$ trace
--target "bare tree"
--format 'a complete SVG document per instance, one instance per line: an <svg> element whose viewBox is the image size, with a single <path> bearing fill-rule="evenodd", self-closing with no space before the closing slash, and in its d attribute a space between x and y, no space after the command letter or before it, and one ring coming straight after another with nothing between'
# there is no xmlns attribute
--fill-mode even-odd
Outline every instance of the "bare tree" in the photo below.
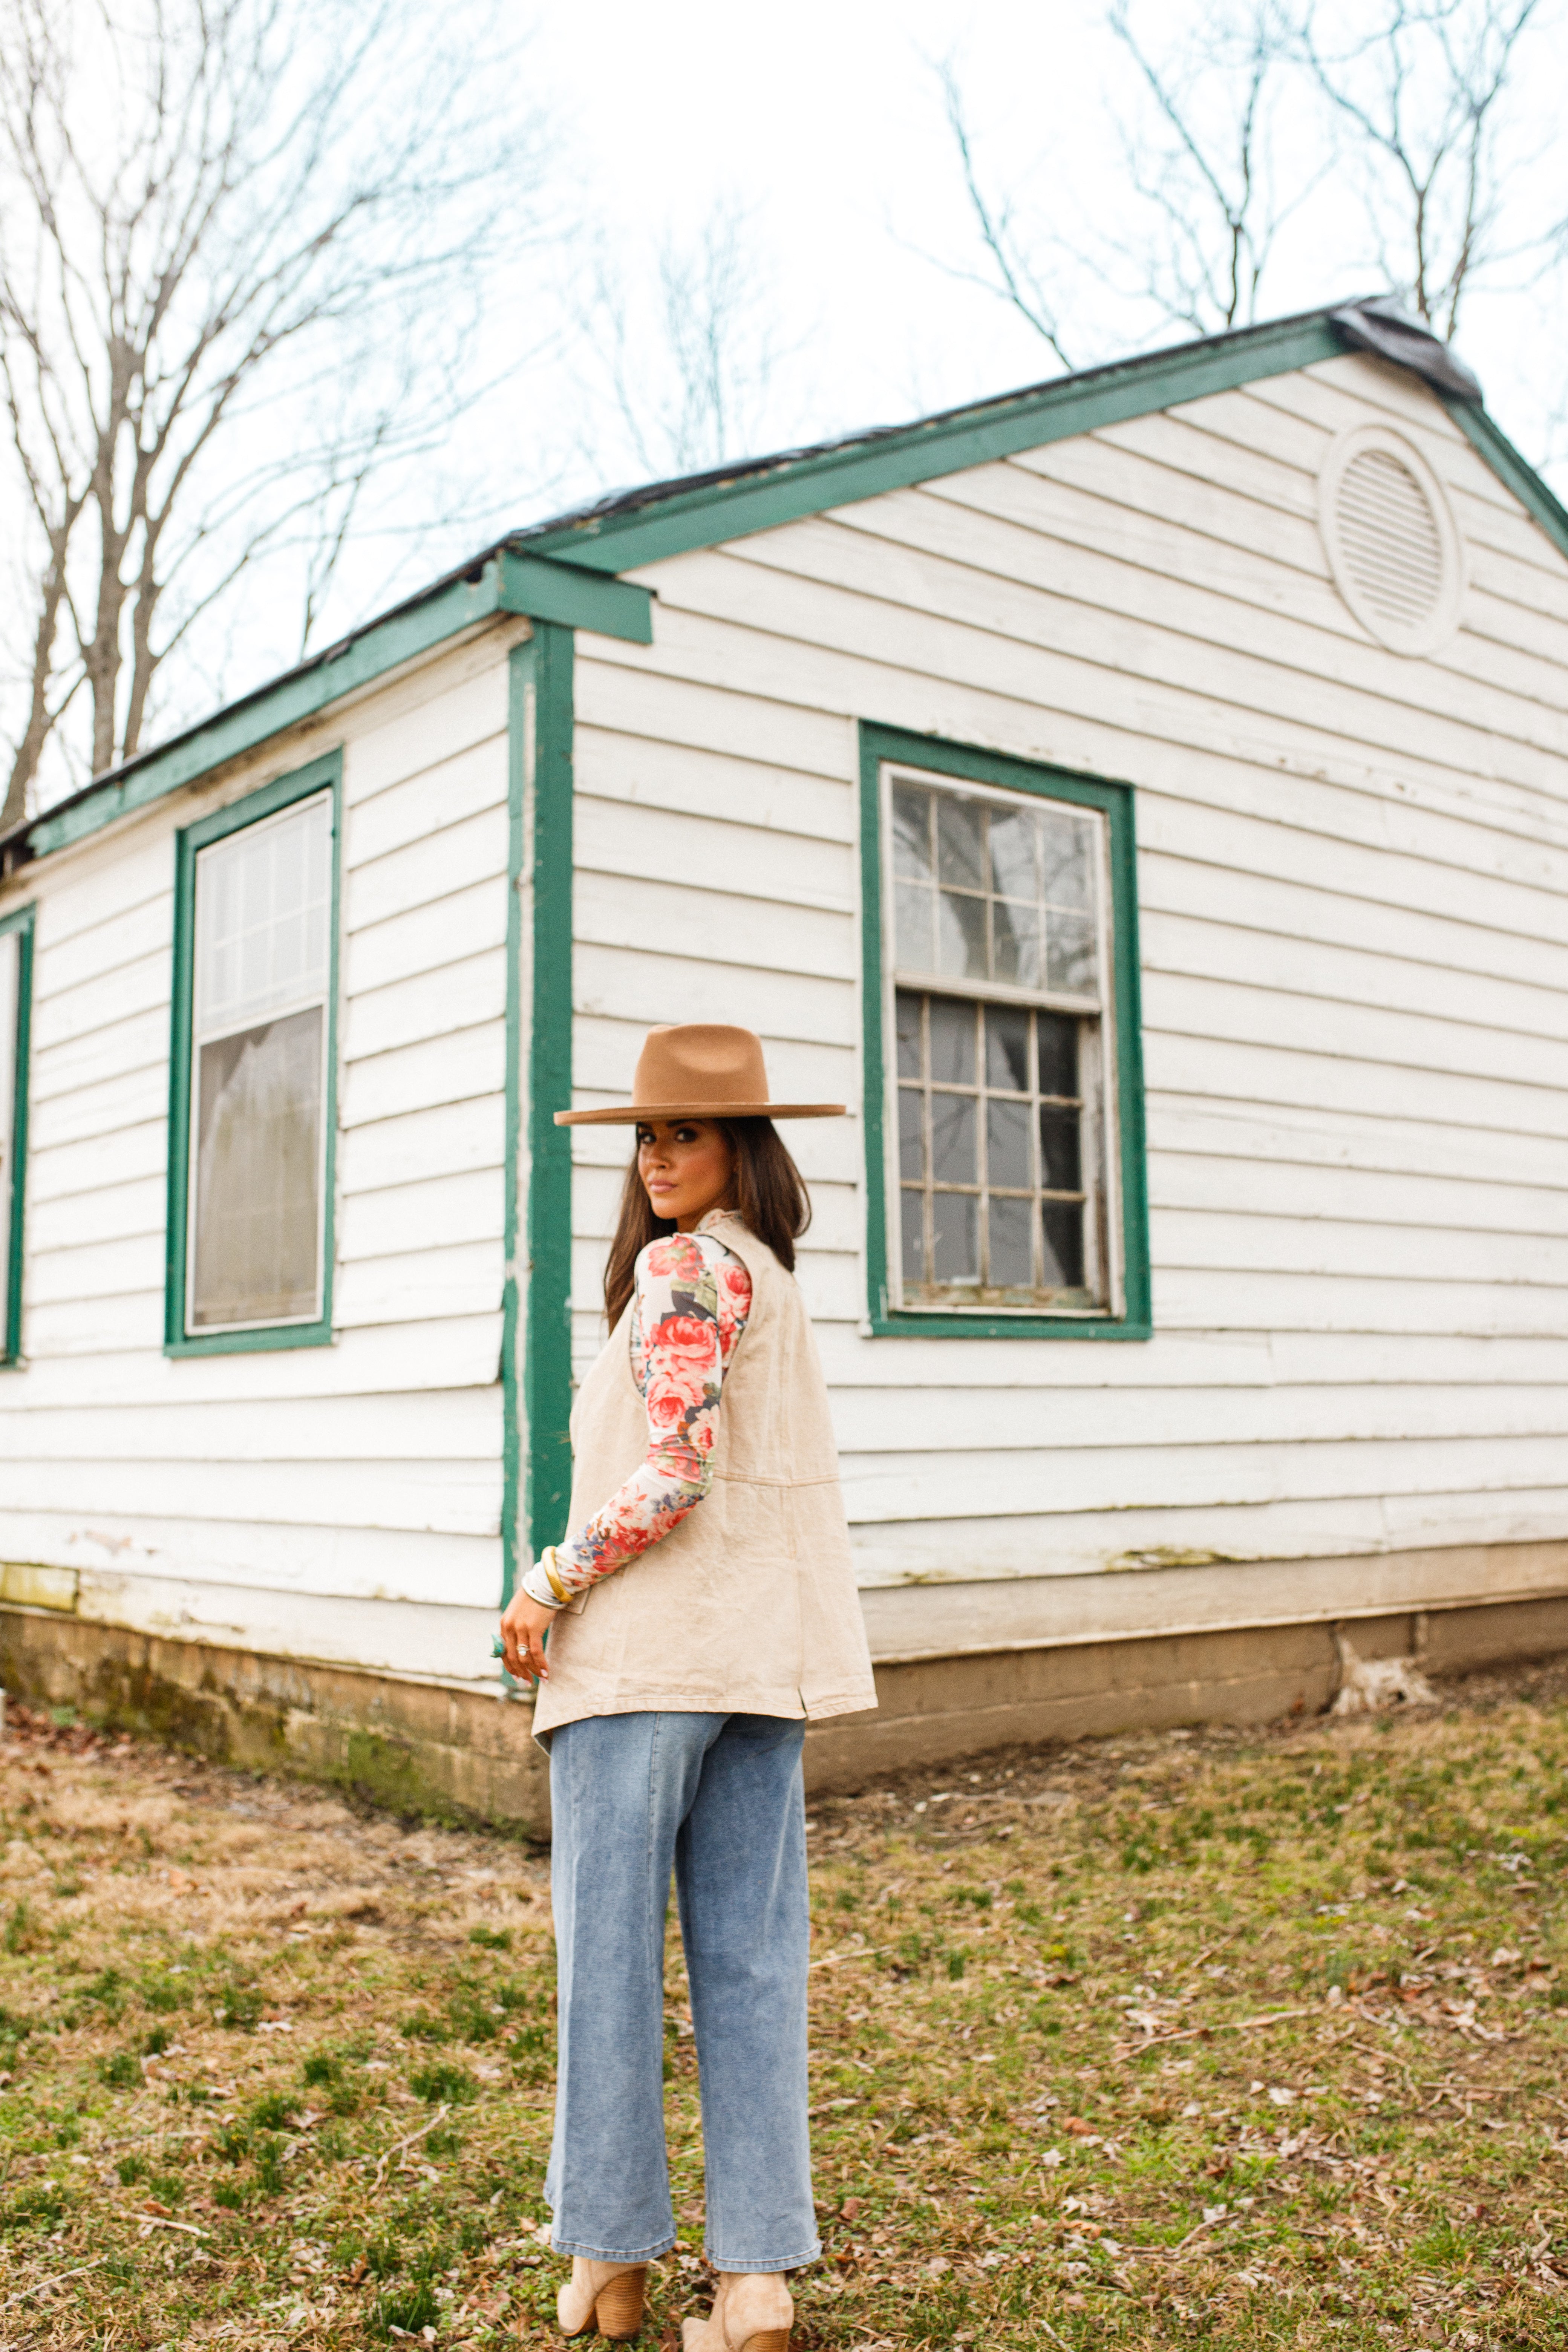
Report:
<svg viewBox="0 0 1568 2352"><path fill-rule="evenodd" d="M1507 110L1521 85L1523 46L1542 14L1542 0L1230 0L1163 25L1157 48L1140 27L1136 0L1109 0L1105 23L1136 68L1136 82L1110 100L1135 204L1130 227L1065 237L1054 219L1026 221L1016 193L985 191L960 86L951 63L937 68L939 89L984 264L952 272L983 285L1030 323L1063 365L1068 362L1063 308L1108 289L1140 313L1202 333L1250 322L1268 296L1287 227L1333 173L1339 183L1326 214L1338 238L1334 251L1295 256L1317 274L1363 259L1445 334L1454 333L1462 297L1487 272L1531 276L1568 247L1568 216L1513 228L1509 218L1511 178L1524 162ZM1362 226L1343 199L1344 187L1359 185Z"/></svg>
<svg viewBox="0 0 1568 2352"><path fill-rule="evenodd" d="M1278 0L1249 0L1229 15L1215 12L1159 54L1136 25L1131 0L1110 0L1106 24L1133 62L1145 99L1141 111L1123 105L1116 117L1128 183L1141 201L1143 226L1138 235L1067 233L1055 219L1029 222L1016 190L987 190L956 67L951 58L932 67L984 262L979 268L939 263L952 275L994 292L1034 328L1064 368L1072 365L1061 313L1090 284L1153 309L1160 318L1206 333L1255 317L1263 277L1280 227L1310 191L1310 174L1283 191L1275 166L1274 119L1289 64L1291 28Z"/></svg>
<svg viewBox="0 0 1568 2352"><path fill-rule="evenodd" d="M981 173L975 142L954 60L950 56L933 66L972 215L990 267L984 272L940 262L948 274L998 294L1041 336L1065 370L1074 365L1062 341L1058 308L1033 254L1037 241L1046 251L1059 250L1061 240L1048 236L1037 241L1020 228L1016 194L988 195Z"/></svg>
<svg viewBox="0 0 1568 2352"><path fill-rule="evenodd" d="M630 268L603 233L566 293L576 328L576 373L584 404L578 457L602 479L608 451L649 479L702 470L750 453L764 427L779 367L789 353L775 336L773 275L759 247L752 211L734 199L718 199L689 239L667 230L647 257L652 267Z"/></svg>
<svg viewBox="0 0 1568 2352"><path fill-rule="evenodd" d="M1309 5L1296 31L1296 47L1318 89L1346 128L1364 178L1369 230L1384 275L1439 332L1453 337L1465 291L1489 264L1545 258L1549 236L1509 236L1504 220L1510 159L1501 151L1505 102L1513 87L1521 47L1541 9L1538 0L1384 0L1380 13L1369 20L1358 6L1354 33L1339 38L1321 30L1321 8Z"/></svg>
<svg viewBox="0 0 1568 2352"><path fill-rule="evenodd" d="M305 642L374 470L435 443L464 400L467 346L500 242L529 228L547 153L539 118L525 109L508 121L490 18L458 3L437 26L410 0L137 0L112 11L99 0L11 0L0 29L0 397L30 528L22 534L18 607L26 627L13 681L16 715L1 826L22 819L51 744L69 772L103 772L143 741L161 669L200 616L223 602L261 554L297 541L306 573ZM79 747L61 726L80 699L90 722Z"/></svg>
<svg viewBox="0 0 1568 2352"><path fill-rule="evenodd" d="M1119 238L1114 247L1133 268L1133 291L1152 300L1164 317L1203 333L1249 323L1256 318L1266 271L1285 221L1306 201L1326 167L1297 173L1288 192L1279 186L1278 115L1289 60L1290 27L1276 0L1254 0L1235 16L1209 16L1173 55L1158 60L1134 26L1130 0L1112 0L1107 23L1133 62L1150 98L1155 129L1152 139L1126 115L1118 123L1130 182L1146 206L1151 233L1135 247Z"/></svg>

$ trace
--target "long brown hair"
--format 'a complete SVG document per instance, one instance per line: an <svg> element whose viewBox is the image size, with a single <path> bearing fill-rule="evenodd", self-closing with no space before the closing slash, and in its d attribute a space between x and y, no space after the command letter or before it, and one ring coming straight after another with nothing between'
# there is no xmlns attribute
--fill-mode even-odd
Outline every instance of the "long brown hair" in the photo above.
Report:
<svg viewBox="0 0 1568 2352"><path fill-rule="evenodd" d="M763 1118L713 1120L733 1153L733 1172L726 1202L752 1234L772 1250L787 1271L794 1272L795 1241L808 1228L811 1213L805 1184L771 1119ZM626 1175L616 1227L605 1270L604 1294L605 1313L612 1330L618 1322L634 1291L636 1260L647 1243L675 1231L674 1222L657 1217L639 1175L635 1150Z"/></svg>

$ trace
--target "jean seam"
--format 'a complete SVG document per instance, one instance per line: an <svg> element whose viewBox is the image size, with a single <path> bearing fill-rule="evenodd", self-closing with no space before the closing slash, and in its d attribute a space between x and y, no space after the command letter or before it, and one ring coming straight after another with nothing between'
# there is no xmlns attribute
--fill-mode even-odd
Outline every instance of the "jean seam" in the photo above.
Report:
<svg viewBox="0 0 1568 2352"><path fill-rule="evenodd" d="M621 2263L636 2263L657 2260L672 2249L677 2242L673 2232L663 2236L660 2240L646 2248L629 2250L604 2249L558 2238L552 2232L551 2243L552 2252L590 2260Z"/></svg>
<svg viewBox="0 0 1568 2352"><path fill-rule="evenodd" d="M710 2245L705 2245L705 2252L713 2268L724 2271L767 2274L802 2268L819 2258L822 2244L817 2241L807 2251L784 2257L742 2257L721 2254Z"/></svg>

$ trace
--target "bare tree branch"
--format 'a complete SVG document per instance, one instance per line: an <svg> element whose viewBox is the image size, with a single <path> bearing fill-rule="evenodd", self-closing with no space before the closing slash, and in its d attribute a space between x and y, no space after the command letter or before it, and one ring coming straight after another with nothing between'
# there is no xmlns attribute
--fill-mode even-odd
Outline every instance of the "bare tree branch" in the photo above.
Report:
<svg viewBox="0 0 1568 2352"><path fill-rule="evenodd" d="M1285 231L1331 175L1363 183L1366 247L1389 283L1445 336L1455 332L1468 292L1508 269L1527 285L1568 261L1568 212L1559 204L1543 222L1519 218L1513 197L1527 165L1510 111L1528 40L1545 18L1545 0L1218 0L1175 16L1142 0L1108 0L1106 26L1136 71L1110 95L1133 205L1127 226L1092 231L1081 252L1064 246L1052 223L1026 224L1016 195L984 187L962 92L952 61L937 68L950 140L960 166L982 265L949 273L984 286L1025 319L1065 363L1068 336L1042 289L1040 256L1072 256L1082 294L1110 292L1139 312L1205 334L1257 319ZM1346 250L1326 260L1352 261L1342 205L1330 208Z"/></svg>
<svg viewBox="0 0 1568 2352"><path fill-rule="evenodd" d="M1450 338L1456 331L1463 297L1480 269L1499 256L1495 244L1509 171L1498 147L1500 119L1526 37L1540 11L1541 0L1384 0L1380 16L1338 45L1319 30L1321 11L1313 0L1296 26L1295 47L1321 94L1352 131L1367 174L1367 201L1374 244L1390 265L1388 273L1421 316Z"/></svg>
<svg viewBox="0 0 1568 2352"><path fill-rule="evenodd" d="M503 0L455 0L438 28L415 0L128 0L111 15L94 0L14 0L0 25L0 407L32 518L28 683L16 725L2 825L19 820L77 684L88 687L92 772L133 753L142 740L160 668L194 620L237 583L250 559L313 514L319 541L305 564L303 634L308 640L377 469L429 444L483 388L464 371L489 269L538 229L538 197L550 149L538 116L514 103ZM233 458L259 436L278 457L236 468Z"/></svg>
<svg viewBox="0 0 1568 2352"><path fill-rule="evenodd" d="M962 271L951 272L998 292L1046 341L1065 370L1074 365L1061 340L1058 320L1026 256L1015 228L1015 205L1007 199L994 206L983 190L956 66L951 56L934 65L946 120L957 153L969 202L982 242L992 259L999 284Z"/></svg>
<svg viewBox="0 0 1568 2352"><path fill-rule="evenodd" d="M776 341L772 321L772 274L757 248L752 215L732 197L717 201L689 240L667 234L652 251L652 267L632 276L602 236L565 295L576 329L576 367L585 405L577 454L603 476L605 449L618 445L645 479L701 470L749 453L763 425L777 370L790 352Z"/></svg>

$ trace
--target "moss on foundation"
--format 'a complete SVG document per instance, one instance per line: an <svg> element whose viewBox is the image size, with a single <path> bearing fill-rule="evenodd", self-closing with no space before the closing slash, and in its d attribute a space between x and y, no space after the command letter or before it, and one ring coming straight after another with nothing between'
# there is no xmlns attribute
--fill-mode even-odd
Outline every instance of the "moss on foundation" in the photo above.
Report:
<svg viewBox="0 0 1568 2352"><path fill-rule="evenodd" d="M45 1706L68 1706L100 1728L127 1731L221 1763L320 1780L405 1817L514 1827L532 1835L547 1832L548 1797L544 1759L531 1741L529 1710L486 1696L142 1634L62 1615L0 1606L0 1680L16 1697Z"/></svg>

